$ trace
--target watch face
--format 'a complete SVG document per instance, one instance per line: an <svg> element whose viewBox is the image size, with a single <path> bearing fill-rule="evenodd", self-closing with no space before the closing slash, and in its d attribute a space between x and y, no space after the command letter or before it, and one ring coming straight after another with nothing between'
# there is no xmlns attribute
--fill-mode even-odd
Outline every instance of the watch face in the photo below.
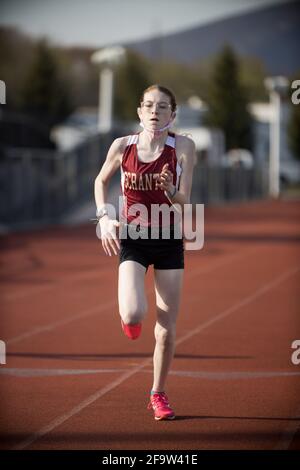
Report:
<svg viewBox="0 0 300 470"><path fill-rule="evenodd" d="M98 211L97 210L97 215L98 217L102 217L103 215L108 214L108 213L107 209L103 209L105 208L101 209Z"/></svg>

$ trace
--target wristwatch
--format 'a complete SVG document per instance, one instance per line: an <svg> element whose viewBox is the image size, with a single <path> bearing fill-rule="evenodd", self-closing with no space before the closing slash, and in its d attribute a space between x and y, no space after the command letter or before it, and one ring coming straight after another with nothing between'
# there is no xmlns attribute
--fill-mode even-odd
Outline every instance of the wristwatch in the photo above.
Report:
<svg viewBox="0 0 300 470"><path fill-rule="evenodd" d="M98 220L103 217L103 216L108 214L108 212L106 208L105 207L101 207L103 208L97 209L96 214L96 216Z"/></svg>
<svg viewBox="0 0 300 470"><path fill-rule="evenodd" d="M172 198L174 197L177 191L177 190L176 186L174 186L174 190L172 195L169 191L166 191L169 197Z"/></svg>
<svg viewBox="0 0 300 470"><path fill-rule="evenodd" d="M96 210L96 218L89 219L95 224L98 224L100 220L104 215L108 215L108 212L104 205L102 208Z"/></svg>

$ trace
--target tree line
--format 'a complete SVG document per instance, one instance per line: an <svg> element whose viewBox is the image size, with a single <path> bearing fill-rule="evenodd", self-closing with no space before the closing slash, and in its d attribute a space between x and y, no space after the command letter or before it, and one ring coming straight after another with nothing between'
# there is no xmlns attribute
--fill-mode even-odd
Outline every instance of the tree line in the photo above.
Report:
<svg viewBox="0 0 300 470"><path fill-rule="evenodd" d="M253 141L252 122L248 107L250 101L268 101L268 96L264 87L264 79L267 74L263 65L257 58L239 57L229 45L225 45L218 55L205 61L197 62L190 66L162 60L154 61L142 56L133 50L127 49L126 61L118 66L115 75L114 115L120 121L133 121L137 119L136 111L142 91L152 83L160 83L172 89L176 95L178 103L184 103L192 95L200 96L209 106L205 124L223 129L227 149L237 147L251 149ZM66 48L53 45L45 38L34 40L16 29L1 27L0 32L2 51L0 62L0 79L5 80L7 92L7 108L21 112L34 118L48 128L63 121L79 106L98 106L99 71L91 62L90 58L94 50L89 48ZM294 106L289 127L290 145L296 157L300 158L299 128L300 106Z"/></svg>

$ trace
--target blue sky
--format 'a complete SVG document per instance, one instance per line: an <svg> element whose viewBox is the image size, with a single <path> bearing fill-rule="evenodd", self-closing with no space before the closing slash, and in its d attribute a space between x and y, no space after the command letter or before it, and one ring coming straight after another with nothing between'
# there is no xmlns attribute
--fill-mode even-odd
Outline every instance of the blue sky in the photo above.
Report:
<svg viewBox="0 0 300 470"><path fill-rule="evenodd" d="M99 47L123 41L137 40L179 31L237 14L280 3L288 3L289 0L122 0L0 0L0 25L13 25L18 26L24 31L36 37L41 36L47 36L54 44L75 45Z"/></svg>

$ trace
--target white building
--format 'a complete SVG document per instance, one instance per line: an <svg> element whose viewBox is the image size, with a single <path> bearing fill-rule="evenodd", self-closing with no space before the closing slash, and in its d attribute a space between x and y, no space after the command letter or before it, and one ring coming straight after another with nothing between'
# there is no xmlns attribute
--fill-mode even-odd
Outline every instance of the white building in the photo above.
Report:
<svg viewBox="0 0 300 470"><path fill-rule="evenodd" d="M268 164L270 147L269 142L270 124L274 118L275 111L272 104L269 102L257 102L249 104L249 110L254 119L254 145L253 152L256 162L263 164ZM295 159L289 148L288 141L288 134L287 129L291 112L291 104L286 101L282 101L281 106L281 121L280 144L280 176L282 181L291 182L296 182L300 181L300 162Z"/></svg>

